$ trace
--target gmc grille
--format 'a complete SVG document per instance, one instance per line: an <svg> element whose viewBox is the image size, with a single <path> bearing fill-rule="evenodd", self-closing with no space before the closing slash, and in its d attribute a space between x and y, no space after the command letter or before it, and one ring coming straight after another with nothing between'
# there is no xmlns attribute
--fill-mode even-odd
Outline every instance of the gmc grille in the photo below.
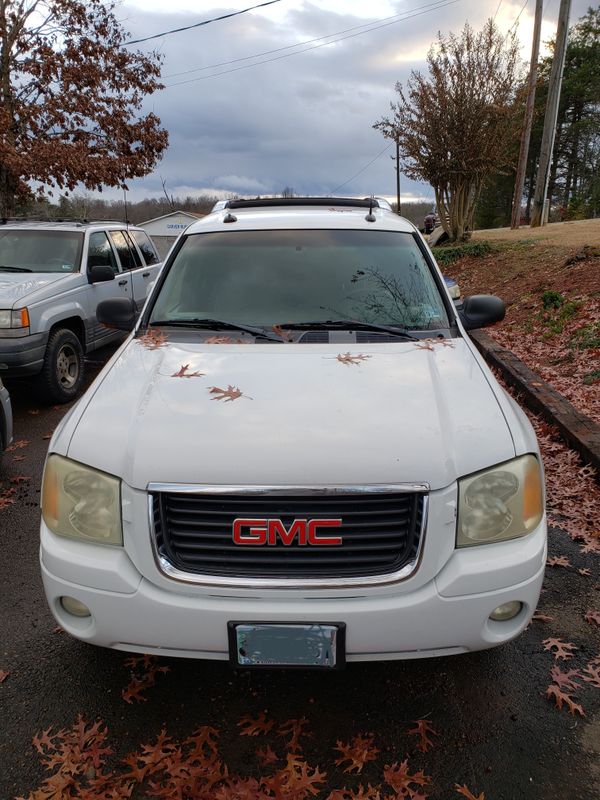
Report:
<svg viewBox="0 0 600 800"><path fill-rule="evenodd" d="M257 578L328 578L383 575L396 572L417 559L422 532L425 501L424 493L371 493L296 495L243 494L239 495L223 494L152 492L151 496L155 542L158 555L177 570L188 574ZM342 537L342 544L337 546L302 546L297 543L254 546L235 545L231 537L235 518L280 519L287 528L297 519L339 518L343 525L330 532Z"/></svg>

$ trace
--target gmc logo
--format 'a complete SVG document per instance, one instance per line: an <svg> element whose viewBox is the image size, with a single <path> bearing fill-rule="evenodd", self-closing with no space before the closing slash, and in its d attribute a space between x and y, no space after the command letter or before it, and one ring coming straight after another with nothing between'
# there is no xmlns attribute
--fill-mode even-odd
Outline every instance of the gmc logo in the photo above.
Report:
<svg viewBox="0 0 600 800"><path fill-rule="evenodd" d="M341 527L342 519L295 519L287 529L281 519L248 519L238 518L233 521L233 542L237 545L268 545L273 546L279 543L288 546L294 543L301 545L336 546L342 545L342 536L329 536L321 531Z"/></svg>

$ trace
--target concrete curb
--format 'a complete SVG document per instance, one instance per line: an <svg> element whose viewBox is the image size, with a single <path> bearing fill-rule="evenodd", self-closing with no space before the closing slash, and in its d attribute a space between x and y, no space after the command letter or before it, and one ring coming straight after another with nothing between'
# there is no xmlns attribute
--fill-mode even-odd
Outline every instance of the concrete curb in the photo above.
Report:
<svg viewBox="0 0 600 800"><path fill-rule="evenodd" d="M597 469L600 479L600 426L591 419L577 410L568 400L544 381L509 350L503 347L483 331L472 331L469 335L489 365L498 369L504 379L520 393L523 402L530 410L541 415L549 422L557 427L566 441L582 456L583 460Z"/></svg>

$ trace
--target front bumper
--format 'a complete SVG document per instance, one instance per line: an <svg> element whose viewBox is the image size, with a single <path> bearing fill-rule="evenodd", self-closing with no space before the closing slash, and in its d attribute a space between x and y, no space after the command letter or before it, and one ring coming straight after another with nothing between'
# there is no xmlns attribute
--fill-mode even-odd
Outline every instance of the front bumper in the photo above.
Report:
<svg viewBox="0 0 600 800"><path fill-rule="evenodd" d="M454 550L437 575L412 589L413 581L377 590L366 589L350 593L301 590L226 593L188 587L174 582L158 586L142 576L122 548L106 548L67 541L51 534L42 523L41 560L43 582L50 607L59 624L72 635L87 642L126 651L223 660L228 658L227 624L229 620L346 623L346 659L350 661L416 658L481 650L501 644L519 635L535 611L541 588L546 557L546 528L545 519L536 531L523 539L464 550ZM490 620L489 615L497 606L517 599L524 605L516 618L502 623ZM64 611L59 599L66 595L85 603L93 615L88 618L77 618Z"/></svg>
<svg viewBox="0 0 600 800"><path fill-rule="evenodd" d="M15 337L0 336L0 377L21 377L39 373L43 366L48 336L48 332Z"/></svg>

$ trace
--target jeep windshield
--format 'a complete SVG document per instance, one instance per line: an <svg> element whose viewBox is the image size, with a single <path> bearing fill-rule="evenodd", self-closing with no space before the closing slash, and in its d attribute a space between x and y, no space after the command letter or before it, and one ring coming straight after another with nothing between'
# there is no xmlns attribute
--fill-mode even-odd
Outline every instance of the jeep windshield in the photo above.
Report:
<svg viewBox="0 0 600 800"><path fill-rule="evenodd" d="M7 229L0 231L0 272L67 273L79 270L84 233L75 231L49 230L31 230Z"/></svg>
<svg viewBox="0 0 600 800"><path fill-rule="evenodd" d="M309 230L213 231L212 233L187 235L175 256L151 313L149 323L166 320L223 319L265 327L273 325L318 325L320 321L346 321L394 326L404 329L423 330L447 328L449 323L444 304L428 265L412 234L388 231L340 230Z"/></svg>

